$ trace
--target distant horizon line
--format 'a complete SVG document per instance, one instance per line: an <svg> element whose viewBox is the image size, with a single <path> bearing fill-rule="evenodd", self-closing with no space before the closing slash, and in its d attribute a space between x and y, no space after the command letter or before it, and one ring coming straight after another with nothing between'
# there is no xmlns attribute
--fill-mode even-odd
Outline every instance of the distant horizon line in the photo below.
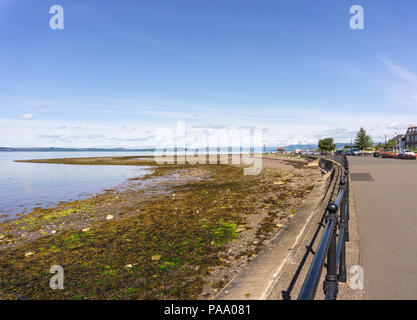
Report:
<svg viewBox="0 0 417 320"><path fill-rule="evenodd" d="M154 151L158 148L154 147L133 148L115 147L11 147L0 147L0 152L21 151L82 151L120 151L124 152L135 151ZM266 146L262 149L266 151L273 151L279 148L294 150L298 148L303 149L307 148L309 149L318 147L318 144L291 144L287 145ZM207 147L189 147L184 150L194 150L200 148L200 149L207 148L205 149L219 150L227 148L228 150L235 148L231 146L227 147L211 147L213 148ZM350 145L350 143L343 142L345 143L335 143L338 147L344 145ZM241 149L254 149L250 147L240 146ZM178 149L176 148L167 148L167 150L171 150L175 151ZM177 148L182 150L184 148Z"/></svg>

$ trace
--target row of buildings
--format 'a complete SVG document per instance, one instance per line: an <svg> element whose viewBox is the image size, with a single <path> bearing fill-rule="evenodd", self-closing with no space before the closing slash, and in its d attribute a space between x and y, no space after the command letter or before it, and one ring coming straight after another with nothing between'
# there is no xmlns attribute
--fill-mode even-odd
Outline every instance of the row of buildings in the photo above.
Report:
<svg viewBox="0 0 417 320"><path fill-rule="evenodd" d="M417 148L417 126L415 125L410 125L405 134L401 134L394 137L395 140L397 144L396 148L399 149L413 149Z"/></svg>

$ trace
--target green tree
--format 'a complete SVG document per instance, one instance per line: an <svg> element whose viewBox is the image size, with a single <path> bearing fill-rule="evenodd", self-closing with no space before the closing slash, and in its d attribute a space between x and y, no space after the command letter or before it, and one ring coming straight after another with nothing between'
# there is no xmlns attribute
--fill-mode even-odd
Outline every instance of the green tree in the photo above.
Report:
<svg viewBox="0 0 417 320"><path fill-rule="evenodd" d="M393 138L391 139L385 144L385 148L390 149L395 148L397 144L395 139Z"/></svg>
<svg viewBox="0 0 417 320"><path fill-rule="evenodd" d="M335 146L333 138L327 138L323 139L320 139L318 143L319 151L324 151L328 152L332 151L336 149L336 144Z"/></svg>
<svg viewBox="0 0 417 320"><path fill-rule="evenodd" d="M383 149L392 149L396 147L397 145L396 140L393 138L386 143L378 143L375 148L376 150Z"/></svg>
<svg viewBox="0 0 417 320"><path fill-rule="evenodd" d="M372 138L367 134L366 130L361 127L357 134L356 138L355 139L355 147L361 150L371 147L373 143Z"/></svg>

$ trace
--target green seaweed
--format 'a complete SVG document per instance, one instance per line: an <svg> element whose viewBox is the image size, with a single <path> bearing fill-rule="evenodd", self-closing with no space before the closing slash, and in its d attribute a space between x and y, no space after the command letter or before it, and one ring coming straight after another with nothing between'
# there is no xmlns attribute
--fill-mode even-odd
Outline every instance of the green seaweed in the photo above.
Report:
<svg viewBox="0 0 417 320"><path fill-rule="evenodd" d="M19 229L24 232L55 228L79 221L89 224L89 231L80 231L82 227L61 229L55 235L49 232L31 241L23 241L14 246L3 248L0 258L0 299L16 299L20 297L32 299L195 299L201 294L206 278L216 266L228 264L221 257L230 242L239 238L250 216L268 209L268 213L256 231L260 244L254 249L243 250L239 256L256 254L261 246L261 241L270 237L276 229L275 219L280 216L288 217L286 197L303 197L308 192L309 180L303 190L291 190L285 185L274 185L274 180L283 178L278 170L265 170L258 176L243 176L242 167L223 165L162 165L154 168L154 172L140 181L184 171L205 173L206 179L194 180L172 186L169 194L161 193L142 201L142 190L129 193L110 191L85 200L63 203L52 209L37 209L15 221L2 225L1 235ZM49 270L52 265L62 265L65 275L65 290L52 290L49 286L50 275ZM103 213L118 213L121 218L108 221L102 217ZM17 241L14 236L9 236L11 245ZM218 282L216 286L221 287L225 282ZM29 251L34 254L26 256Z"/></svg>

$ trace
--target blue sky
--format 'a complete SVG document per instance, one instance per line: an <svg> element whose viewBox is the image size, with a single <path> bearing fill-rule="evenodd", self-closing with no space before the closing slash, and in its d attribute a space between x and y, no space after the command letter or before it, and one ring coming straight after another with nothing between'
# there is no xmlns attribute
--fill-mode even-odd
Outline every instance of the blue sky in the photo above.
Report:
<svg viewBox="0 0 417 320"><path fill-rule="evenodd" d="M349 142L361 125L378 141L404 130L408 125L417 122L417 2L413 0L394 1L362 0L295 0L247 1L243 0L135 1L66 0L0 0L0 146L125 147L155 146L170 128L175 128L177 120L184 120L189 128L235 128L252 126L263 130L265 144L315 143L320 137L333 136L337 142ZM356 4L362 5L365 13L365 30L353 30L349 27L350 7ZM51 30L49 8L56 3L64 8L64 30Z"/></svg>

